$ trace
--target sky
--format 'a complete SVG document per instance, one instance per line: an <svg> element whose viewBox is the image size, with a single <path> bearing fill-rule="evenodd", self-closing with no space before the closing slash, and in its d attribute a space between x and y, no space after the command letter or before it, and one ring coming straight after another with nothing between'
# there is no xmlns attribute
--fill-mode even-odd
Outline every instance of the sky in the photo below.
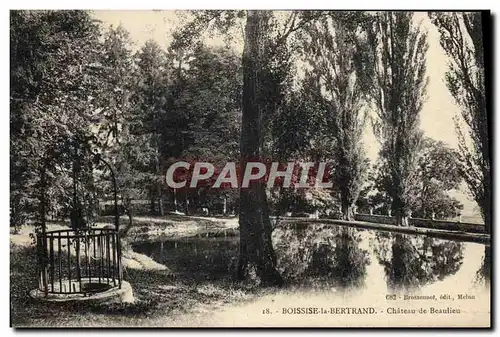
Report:
<svg viewBox="0 0 500 337"><path fill-rule="evenodd" d="M448 60L439 43L439 34L436 28L430 21L426 12L417 12L414 16L414 22L420 23L422 28L428 32L427 73L429 79L427 99L421 112L421 128L425 136L442 141L452 148L457 148L458 144L453 118L460 111L447 88L444 80ZM182 15L181 11L151 10L98 10L93 12L96 18L102 21L103 27L122 25L129 33L135 50L139 49L147 40L152 39L166 49L171 41L171 33L181 22L179 14ZM379 145L373 134L369 124L365 131L363 143L368 157L373 162L377 159ZM455 197L464 203L465 208L464 213L472 213L475 206L467 202L467 197L459 191ZM205 38L208 45L219 45L223 42L219 36ZM242 52L241 37L236 42L235 48L238 52Z"/></svg>

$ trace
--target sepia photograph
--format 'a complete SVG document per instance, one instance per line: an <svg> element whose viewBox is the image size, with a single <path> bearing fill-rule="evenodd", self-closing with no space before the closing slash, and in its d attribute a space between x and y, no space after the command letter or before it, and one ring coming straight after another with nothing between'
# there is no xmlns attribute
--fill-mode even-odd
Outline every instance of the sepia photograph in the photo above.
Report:
<svg viewBox="0 0 500 337"><path fill-rule="evenodd" d="M291 328L491 328L492 152L493 23L491 11L285 10L22 10L9 10L10 64L9 100L10 136L9 156L10 326L14 328Z"/></svg>

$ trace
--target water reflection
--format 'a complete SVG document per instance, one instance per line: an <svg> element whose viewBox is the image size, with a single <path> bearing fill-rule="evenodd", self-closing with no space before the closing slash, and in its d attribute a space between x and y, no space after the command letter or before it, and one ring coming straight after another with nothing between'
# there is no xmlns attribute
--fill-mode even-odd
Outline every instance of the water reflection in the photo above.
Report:
<svg viewBox="0 0 500 337"><path fill-rule="evenodd" d="M485 283L489 282L490 264L489 249L485 249L485 257L480 267L481 254L477 253L484 248L475 244L464 243L412 235L395 234L328 225L294 225L275 229L272 237L277 256L279 271L289 284L320 287L330 287L355 289L363 287L367 290L373 290L380 285L392 289L408 289L425 286L442 280L464 282L464 276L467 280ZM166 266L174 272L191 280L204 280L229 279L233 277L238 255L239 237L197 237L163 241L137 243L133 245L134 250L147 255ZM455 275L462 266L464 260L468 261L467 268L462 268L463 273Z"/></svg>
<svg viewBox="0 0 500 337"><path fill-rule="evenodd" d="M297 281L305 279L320 279L326 284L334 284L341 287L358 287L363 285L366 275L366 267L370 261L368 251L360 248L361 236L354 228L325 226L311 226L303 228L299 227L277 230L274 237L276 243L278 259L278 266L283 275L290 280Z"/></svg>
<svg viewBox="0 0 500 337"><path fill-rule="evenodd" d="M174 240L166 240L158 242L143 242L134 244L133 249L138 252L148 255L154 260L159 262L165 265L174 272L188 279L199 280L212 280L227 277L231 275L231 266L233 265L238 252L238 238L186 238Z"/></svg>
<svg viewBox="0 0 500 337"><path fill-rule="evenodd" d="M412 236L401 234L394 234L379 232L375 234L376 242L373 246L374 251L380 264L384 266L388 287L392 289L411 288L418 287L443 279L448 276L453 275L460 269L463 259L464 243L458 242L443 240L421 236Z"/></svg>
<svg viewBox="0 0 500 337"><path fill-rule="evenodd" d="M340 233L335 237L335 242L333 252L329 254L324 245L313 253L313 260L310 269L314 274L320 274L324 270L328 270L329 275L335 278L339 285L346 287L357 287L363 285L366 277L366 268L370 261L368 251L360 248L361 236L354 228L340 227L339 230Z"/></svg>

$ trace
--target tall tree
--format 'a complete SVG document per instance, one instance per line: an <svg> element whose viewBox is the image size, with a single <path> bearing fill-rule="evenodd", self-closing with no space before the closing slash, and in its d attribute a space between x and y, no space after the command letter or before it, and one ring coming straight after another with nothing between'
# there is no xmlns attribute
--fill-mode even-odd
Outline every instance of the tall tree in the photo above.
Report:
<svg viewBox="0 0 500 337"><path fill-rule="evenodd" d="M132 131L134 134L149 137L149 144L144 150L150 153L151 199L153 208L155 204L155 199L158 206L157 212L163 216L164 211L163 198L163 180L161 154L161 140L162 128L164 127L167 114L168 90L168 71L166 53L156 42L149 39L136 55L137 73L136 89L133 94L132 101L136 108L134 116Z"/></svg>
<svg viewBox="0 0 500 337"><path fill-rule="evenodd" d="M171 99L166 125L162 132L164 145L163 150L163 155L176 160L180 157L187 159L207 161L213 164L217 169L222 169L227 161L238 161L239 151L239 135L241 123L241 103L242 86L241 57L227 47L209 47L200 43L182 58L182 68L179 69L177 64L173 64L174 72L170 87ZM189 188L175 191L174 198L178 196L185 196L184 204L194 208L210 208L226 202L234 203L238 195L237 191L227 190L223 191L207 188L199 188L196 192Z"/></svg>
<svg viewBox="0 0 500 337"><path fill-rule="evenodd" d="M429 15L433 24L437 27L440 34L440 43L449 59L446 82L451 94L460 108L461 119L456 119L456 128L458 136L460 160L462 164L461 173L474 199L480 207L488 234L491 230L491 163L489 142L490 138L489 130L490 124L486 101L483 32L490 19L486 13L472 12L470 13L430 13Z"/></svg>
<svg viewBox="0 0 500 337"><path fill-rule="evenodd" d="M381 143L381 149L380 154L384 161L389 173L390 181L388 193L392 200L392 209L399 225L407 226L409 213L411 190L415 182L415 169L417 162L417 155L423 133L419 128L419 115L426 96L426 88L428 80L426 73L427 34L418 26L413 24L413 13L405 12L383 12L375 15L371 24L367 30L367 34L372 52L372 68L375 80L372 89L372 98L376 105L377 118L373 124L375 134Z"/></svg>
<svg viewBox="0 0 500 337"><path fill-rule="evenodd" d="M447 147L445 143L424 137L422 141L421 148L417 155L418 163L415 169L414 183L408 193L408 204L413 217L429 218L433 215L438 219L449 219L458 216L464 205L450 195L450 191L459 189L461 182L459 159L455 150ZM391 201L387 193L391 186L391 180L390 173L383 161L379 160L375 164L370 173L370 182L363 191L363 202L359 203L365 213L370 206L375 213L387 215Z"/></svg>
<svg viewBox="0 0 500 337"><path fill-rule="evenodd" d="M150 180L150 160L153 151L146 151L151 148L149 144L150 135L132 132L137 123L137 112L130 102L132 94L136 88L135 84L132 51L128 32L121 26L115 28L111 25L104 35L103 50L99 68L103 81L102 91L99 96L101 109L102 121L98 126L99 154L111 167L99 163L103 170L99 177L103 181L99 185L101 189L101 198L110 199L114 192L111 175L114 174L117 186L117 193L124 211L129 219L128 226L124 229L125 234L133 222L133 211L132 200L146 199L149 191L147 187Z"/></svg>
<svg viewBox="0 0 500 337"><path fill-rule="evenodd" d="M133 85L132 81L133 75L133 61L131 51L131 43L128 32L121 25L117 27L110 26L104 35L104 40L102 48L102 54L95 68L100 71L104 81L103 85L99 94L99 101L103 120L99 127L98 135L104 147L116 147L120 145L121 139L125 136L125 132L119 132L126 127L126 123L130 118L130 107L129 100Z"/></svg>
<svg viewBox="0 0 500 337"><path fill-rule="evenodd" d="M245 30L244 47L242 60L243 74L243 111L240 150L241 154L241 167L245 167L250 158L260 158L262 154L263 139L262 118L264 99L261 84L265 63L266 27L269 20L269 13L264 11L248 11ZM243 188L240 191L240 212L239 216L240 230L240 252L238 264L238 278L243 279L246 275L249 266L255 267L258 276L264 284L282 284L282 279L276 268L276 256L272 245L271 236L272 229L270 219L264 182L254 182L247 189Z"/></svg>
<svg viewBox="0 0 500 337"><path fill-rule="evenodd" d="M456 151L446 146L443 142L434 140L426 137L422 143L422 149L419 154L418 165L416 171L418 178L418 185L415 191L416 196L413 200L412 211L412 216L417 217L430 218L433 213L435 217L443 219L456 217L460 212L463 207L457 200L449 196L448 192L454 189L458 189L461 182L459 159Z"/></svg>
<svg viewBox="0 0 500 337"><path fill-rule="evenodd" d="M357 73L357 61L365 49L360 47L361 42L357 28L345 23L345 16L354 19L349 15L336 14L332 17L324 19L308 26L305 42L304 51L311 69L306 76L313 85L310 89L324 112L324 119L326 123L326 131L325 138L330 140L333 169L334 186L341 196L341 208L344 220L352 220L354 213L353 208L358 198L366 171L365 156L362 141L365 123L365 119L362 109L364 101L364 86L360 82L361 78Z"/></svg>
<svg viewBox="0 0 500 337"><path fill-rule="evenodd" d="M282 97L280 91L286 77L281 72L287 69L283 64L289 60L282 59L283 53L279 52L292 34L303 28L307 23L321 15L315 12L301 11L290 12L282 25L278 24L269 11L201 11L193 13L195 18L175 34L176 45L185 46L190 44L207 29L214 28L225 31L241 19L246 20L242 61L243 81L243 110L240 149L242 168L250 157L258 157L270 152L265 135L270 126L267 122L272 119ZM240 252L237 277L241 279L246 277L249 265L255 267L258 276L264 284L282 284L282 279L276 269L276 258L271 240L271 226L265 186L257 182L248 189L240 189Z"/></svg>
<svg viewBox="0 0 500 337"><path fill-rule="evenodd" d="M89 190L92 184L91 170L88 156L92 137L91 126L99 117L94 114L96 108L95 93L100 84L100 78L87 70L99 57L99 26L87 11L12 11L11 17L11 161L13 170L14 190L24 189L38 205L39 224L43 225L43 220L48 212L56 209L55 201L64 200L72 200L67 205L71 210L74 225L81 220L83 204L89 204ZM25 178L17 180L19 169L30 173L20 175ZM65 184L68 180L72 181L69 186Z"/></svg>

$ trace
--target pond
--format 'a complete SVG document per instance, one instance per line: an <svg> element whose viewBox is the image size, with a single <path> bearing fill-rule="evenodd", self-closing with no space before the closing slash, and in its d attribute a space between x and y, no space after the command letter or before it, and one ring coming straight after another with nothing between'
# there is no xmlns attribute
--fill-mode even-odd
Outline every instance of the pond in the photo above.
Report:
<svg viewBox="0 0 500 337"><path fill-rule="evenodd" d="M392 289L420 289L438 284L442 286L459 284L464 289L489 286L490 259L485 257L489 247L481 244L450 241L418 235L408 235L322 224L306 225L296 225L276 228L273 232L273 243L276 251L279 271L289 284L307 287L328 288L333 287L348 290L360 289L383 292ZM225 279L233 277L237 261L239 237L191 237L178 239L166 239L150 242L138 242L132 245L135 251L149 256L156 261L166 265L174 272L187 278L199 281Z"/></svg>

